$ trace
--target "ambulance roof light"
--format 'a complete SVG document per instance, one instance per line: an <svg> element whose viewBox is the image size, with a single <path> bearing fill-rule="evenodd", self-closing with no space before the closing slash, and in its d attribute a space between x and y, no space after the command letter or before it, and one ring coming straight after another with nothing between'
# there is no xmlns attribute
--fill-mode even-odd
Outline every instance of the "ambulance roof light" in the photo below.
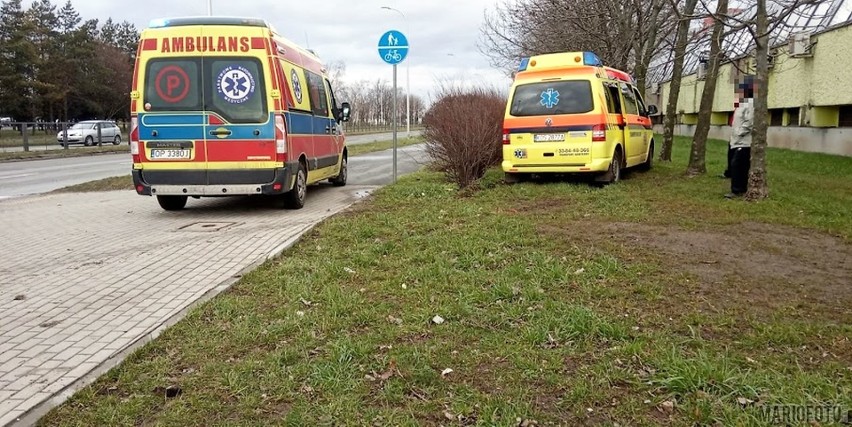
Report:
<svg viewBox="0 0 852 427"><path fill-rule="evenodd" d="M220 17L201 16L197 17L163 18L151 20L148 28L157 28L183 26L198 25L215 25L238 26L248 26L270 28L269 24L262 19L254 18L230 17Z"/></svg>
<svg viewBox="0 0 852 427"><path fill-rule="evenodd" d="M530 58L526 57L524 58L522 58L518 68L518 72L521 72L526 70L529 65Z"/></svg>
<svg viewBox="0 0 852 427"><path fill-rule="evenodd" d="M587 51L583 53L583 61L585 65L590 66L603 66L602 61L592 52Z"/></svg>

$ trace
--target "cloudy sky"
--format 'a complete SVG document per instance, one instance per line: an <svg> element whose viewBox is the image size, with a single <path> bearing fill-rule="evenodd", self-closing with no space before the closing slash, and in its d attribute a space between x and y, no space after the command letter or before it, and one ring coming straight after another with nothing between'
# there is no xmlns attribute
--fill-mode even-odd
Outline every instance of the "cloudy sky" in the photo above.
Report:
<svg viewBox="0 0 852 427"><path fill-rule="evenodd" d="M492 69L487 60L477 49L484 13L497 5L499 0L325 0L321 1L261 0L212 0L214 15L261 17L272 23L282 35L303 46L308 45L327 63L340 62L345 64L344 80L351 83L363 80L392 79L392 67L383 63L377 52L378 39L386 30L398 29L407 35L411 48L408 58L398 68L399 86L404 88L406 84L406 67L410 67L411 92L427 99L433 94L436 82L449 80L467 84L483 83L506 89L511 82L501 70ZM153 19L165 17L207 15L208 0L146 0L137 2L106 0L70 0L83 19L98 18L102 21L109 17L117 21L130 20L140 31ZM382 9L382 5L394 8L405 14L405 19L397 12ZM54 4L64 4L64 0L54 0Z"/></svg>

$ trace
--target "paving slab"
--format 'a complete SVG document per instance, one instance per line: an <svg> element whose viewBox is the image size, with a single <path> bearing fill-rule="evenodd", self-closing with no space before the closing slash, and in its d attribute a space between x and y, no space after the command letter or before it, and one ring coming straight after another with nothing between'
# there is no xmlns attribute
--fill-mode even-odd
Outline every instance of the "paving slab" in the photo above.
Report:
<svg viewBox="0 0 852 427"><path fill-rule="evenodd" d="M326 218L337 213L361 199L376 187L366 186L333 187L324 185L310 187L305 208L296 211L279 209L273 199L255 198L190 199L185 211L163 212L153 198L139 196L131 191L73 194L58 194L0 200L0 426L33 424L38 418L115 365L135 349L159 335L167 327L181 319L191 307L218 294L236 282L241 275L293 244L301 235Z"/></svg>

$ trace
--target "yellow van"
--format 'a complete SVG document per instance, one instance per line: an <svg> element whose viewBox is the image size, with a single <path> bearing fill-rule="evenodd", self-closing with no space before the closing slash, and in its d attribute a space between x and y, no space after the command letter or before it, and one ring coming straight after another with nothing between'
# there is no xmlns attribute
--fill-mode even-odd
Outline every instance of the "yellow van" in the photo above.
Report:
<svg viewBox="0 0 852 427"><path fill-rule="evenodd" d="M597 181L611 183L619 180L623 169L633 167L651 169L655 149L650 115L657 113L655 105L646 107L629 74L603 65L593 52L572 52L533 56L522 60L511 87L503 125L503 159L502 166L507 182L517 182L533 174L562 173L594 174Z"/></svg>
<svg viewBox="0 0 852 427"><path fill-rule="evenodd" d="M129 136L133 165L132 177L138 194L156 197L164 210L183 210L189 198L256 195L280 196L284 206L297 209L304 205L308 185L324 180L340 185L346 185L348 154L340 122L348 120L350 106L346 103L338 104L323 66L317 56L281 37L264 20L226 17L195 17L155 20L141 35L131 91L131 131Z"/></svg>

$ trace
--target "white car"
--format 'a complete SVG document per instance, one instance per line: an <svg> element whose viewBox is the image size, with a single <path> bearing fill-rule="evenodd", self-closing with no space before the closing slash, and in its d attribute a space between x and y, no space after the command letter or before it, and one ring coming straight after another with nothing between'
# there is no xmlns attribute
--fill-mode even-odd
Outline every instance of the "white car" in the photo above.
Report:
<svg viewBox="0 0 852 427"><path fill-rule="evenodd" d="M75 124L67 129L67 142L65 139L65 132L61 131L57 133L57 140L60 145L64 147L66 143L69 144L82 144L90 146L98 143L98 126L100 126L101 140L102 143L112 143L119 146L122 138L121 131L115 123L109 121L99 120L93 120L91 121L83 121Z"/></svg>

